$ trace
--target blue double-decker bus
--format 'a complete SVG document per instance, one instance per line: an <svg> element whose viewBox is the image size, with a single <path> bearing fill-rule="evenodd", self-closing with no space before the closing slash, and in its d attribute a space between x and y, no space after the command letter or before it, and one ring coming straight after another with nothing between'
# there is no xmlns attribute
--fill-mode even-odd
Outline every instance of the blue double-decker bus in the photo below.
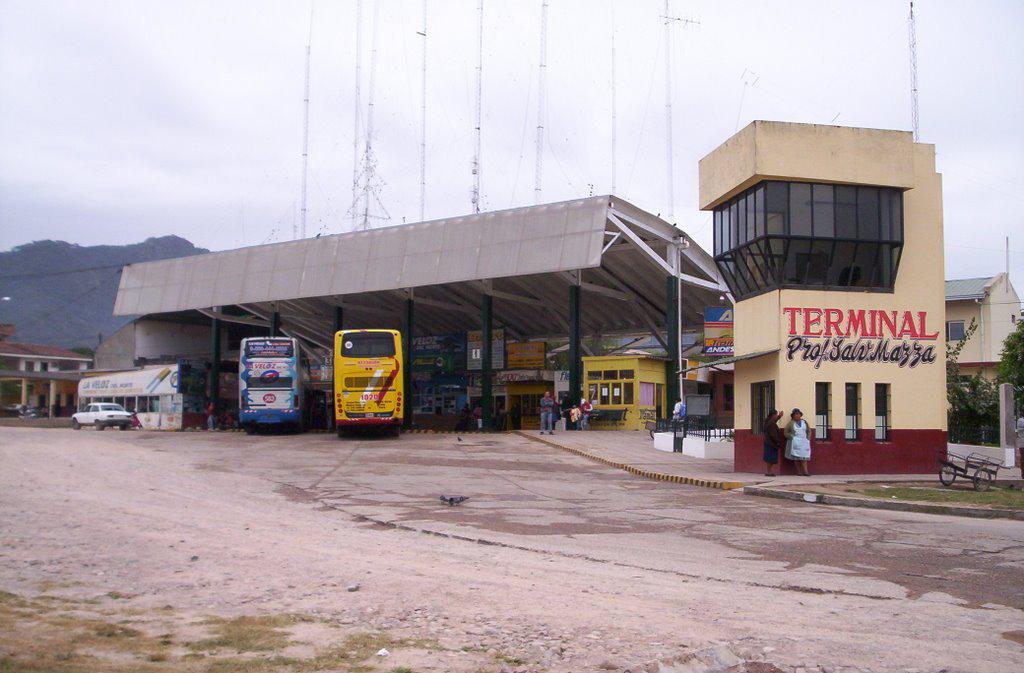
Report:
<svg viewBox="0 0 1024 673"><path fill-rule="evenodd" d="M248 434L253 434L264 428L274 428L302 430L302 400L301 373L297 339L286 337L243 338L240 349L239 368L239 421Z"/></svg>

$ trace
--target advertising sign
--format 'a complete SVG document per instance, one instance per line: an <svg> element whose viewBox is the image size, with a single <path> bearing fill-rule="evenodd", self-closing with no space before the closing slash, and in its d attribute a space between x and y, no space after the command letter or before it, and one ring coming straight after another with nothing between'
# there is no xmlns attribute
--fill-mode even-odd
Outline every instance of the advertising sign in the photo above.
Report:
<svg viewBox="0 0 1024 673"><path fill-rule="evenodd" d="M483 343L482 332L478 330L467 332L468 362L467 370L482 370L482 359ZM492 334L492 369L505 369L505 342L503 329L493 329Z"/></svg>
<svg viewBox="0 0 1024 673"><path fill-rule="evenodd" d="M423 336L413 337L412 369L415 372L440 373L449 374L464 371L466 367L466 346L465 339L459 334L451 335Z"/></svg>
<svg viewBox="0 0 1024 673"><path fill-rule="evenodd" d="M732 356L734 352L733 309L728 307L705 307L704 312L704 345L702 351L705 355Z"/></svg>
<svg viewBox="0 0 1024 673"><path fill-rule="evenodd" d="M933 364L937 358L936 350L939 337L939 331L928 332L926 311L894 310L786 307L782 309L789 337L785 349L787 360L809 362L817 369L825 362L887 363L903 368L914 368L920 365Z"/></svg>
<svg viewBox="0 0 1024 673"><path fill-rule="evenodd" d="M529 341L527 342L511 342L507 344L507 366L511 369L541 369L545 368L546 348L546 341Z"/></svg>
<svg viewBox="0 0 1024 673"><path fill-rule="evenodd" d="M145 396L175 394L178 382L178 368L174 365L168 365L127 372L86 378L79 383L79 396L84 397Z"/></svg>

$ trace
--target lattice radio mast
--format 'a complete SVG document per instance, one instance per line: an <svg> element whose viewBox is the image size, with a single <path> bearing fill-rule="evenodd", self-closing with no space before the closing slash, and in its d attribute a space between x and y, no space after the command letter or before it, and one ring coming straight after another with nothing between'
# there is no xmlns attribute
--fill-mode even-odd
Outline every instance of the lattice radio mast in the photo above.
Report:
<svg viewBox="0 0 1024 673"><path fill-rule="evenodd" d="M670 11L670 0L665 0L664 11L665 86L666 161L668 210L668 221L674 219L674 151L672 131L672 63L671 40L671 25L675 22L685 24L697 24L698 22L671 16Z"/></svg>
<svg viewBox="0 0 1024 673"><path fill-rule="evenodd" d="M913 2L910 2L909 21L909 48L911 76L911 107L913 138L915 142L919 142L919 123L918 90L917 54L916 31Z"/></svg>
<svg viewBox="0 0 1024 673"><path fill-rule="evenodd" d="M354 100L353 156L352 195L351 222L351 228L356 229L358 205L359 199L360 157L361 99L361 92L362 70L361 64L362 56L362 0L356 0L355 37L355 77L353 101Z"/></svg>
<svg viewBox="0 0 1024 673"><path fill-rule="evenodd" d="M421 97L421 131L420 154L420 221L425 221L426 179L426 155L427 81L427 0L423 0L422 7L422 29L420 33L422 40Z"/></svg>
<svg viewBox="0 0 1024 673"><path fill-rule="evenodd" d="M612 0L611 5L611 117L611 191L614 196L616 189L616 178L617 172L616 168L617 150L617 103L616 80L616 58L615 39L616 27L614 13L614 0Z"/></svg>
<svg viewBox="0 0 1024 673"><path fill-rule="evenodd" d="M301 201L298 236L293 225L293 238L306 238L307 212L307 191L309 147L309 126L310 92L311 46L313 23L313 6L311 2L310 11L309 28L306 47L305 62L303 133L301 190Z"/></svg>
<svg viewBox="0 0 1024 673"><path fill-rule="evenodd" d="M475 126L474 153L472 163L472 169L473 183L471 193L471 202L474 214L480 212L481 153L482 98L482 70L483 48L483 23L484 1L478 0L477 66L476 72L475 107Z"/></svg>
<svg viewBox="0 0 1024 673"><path fill-rule="evenodd" d="M538 77L538 102L535 156L535 184L534 195L536 204L541 203L542 187L543 153L544 135L544 125L546 98L546 60L548 0L542 0L541 13L540 38L539 72Z"/></svg>
<svg viewBox="0 0 1024 673"><path fill-rule="evenodd" d="M373 150L374 127L375 85L377 59L380 0L374 3L374 11L370 60L370 69L367 101L367 113L365 141L361 175L361 192L362 216L357 229L364 230L370 228L370 219L391 219L381 201L379 193L381 183L376 173L376 162ZM384 216L370 215L371 197L384 214Z"/></svg>

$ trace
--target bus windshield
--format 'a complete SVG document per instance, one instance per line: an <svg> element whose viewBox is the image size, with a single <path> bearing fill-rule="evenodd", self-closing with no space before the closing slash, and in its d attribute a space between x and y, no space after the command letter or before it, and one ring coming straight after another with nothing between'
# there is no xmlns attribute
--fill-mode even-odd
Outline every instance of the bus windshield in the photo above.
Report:
<svg viewBox="0 0 1024 673"><path fill-rule="evenodd" d="M342 345L342 357L355 358L371 358L392 357L396 354L395 345L395 336L389 333L353 332L344 335L344 341Z"/></svg>

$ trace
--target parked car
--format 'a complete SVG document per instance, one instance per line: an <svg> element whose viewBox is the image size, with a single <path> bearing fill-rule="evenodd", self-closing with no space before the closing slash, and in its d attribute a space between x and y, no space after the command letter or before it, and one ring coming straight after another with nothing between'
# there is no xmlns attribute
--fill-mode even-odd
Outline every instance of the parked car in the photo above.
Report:
<svg viewBox="0 0 1024 673"><path fill-rule="evenodd" d="M116 426L121 430L129 430L132 426L132 415L119 404L111 403L90 403L85 410L72 415L72 427L77 430L84 426L91 425L101 431L108 427Z"/></svg>

